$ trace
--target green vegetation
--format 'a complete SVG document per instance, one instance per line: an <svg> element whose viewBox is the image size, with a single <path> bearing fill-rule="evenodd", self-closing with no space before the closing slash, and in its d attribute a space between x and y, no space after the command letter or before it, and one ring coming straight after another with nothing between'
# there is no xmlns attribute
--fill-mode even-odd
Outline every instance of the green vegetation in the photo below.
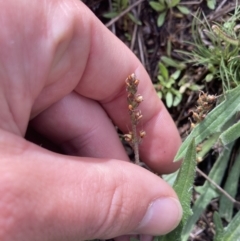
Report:
<svg viewBox="0 0 240 241"><path fill-rule="evenodd" d="M240 175L240 154L237 142L240 136L240 125L238 121L239 117L240 106L239 65L239 37L235 30L239 16L239 9L238 6L233 14L224 25L214 25L211 27L204 18L203 27L208 27L207 35L209 43L209 47L200 41L199 32L196 31L199 26L199 16L193 27L193 36L195 40L193 53L187 53L196 65L204 65L209 72L205 80L208 81L221 80L223 92L222 96L209 95L205 93L200 93L196 108L193 112L193 120L196 122L192 131L183 143L175 158L176 161L182 159L186 162L189 158L189 153L195 151L201 144L201 149L214 150L218 147L218 153L217 158L210 172L206 181L203 186L194 187L195 191L199 194L194 203L192 209L192 215L187 218L187 220L181 228L181 234L177 229L173 231L177 236L167 235L158 240L166 240L170 241L177 240L187 241L194 226L201 214L212 200L218 198L219 200L219 211L215 212L213 218L216 229L216 233L214 237L214 241L227 240L232 241L239 240L240 234L240 203L234 199L237 192L238 182ZM229 223L224 229L222 219L226 219ZM217 102L216 108L212 108L214 101ZM223 179L228 168L228 174L225 180ZM224 181L223 189L219 186ZM212 78L208 78L210 74ZM194 157L191 162L194 162ZM236 153L233 157L234 151ZM236 212L236 206L238 211Z"/></svg>
<svg viewBox="0 0 240 241"><path fill-rule="evenodd" d="M237 23L240 16L240 11L239 7L237 7L234 14L222 25L217 25L215 24L211 26L207 21L207 19L200 20L199 15L195 18L192 26L192 30L194 43L190 43L188 44L193 45L194 49L193 53L183 52L190 58L186 61L196 64L194 65L203 65L209 71L204 80L208 82L217 79L221 80L224 91L229 90L237 86L240 82L240 65L239 48L240 44L239 39L240 39L239 30ZM206 37L204 38L199 35L205 33Z"/></svg>
<svg viewBox="0 0 240 241"><path fill-rule="evenodd" d="M129 0L112 0L112 6L110 11L103 14L103 17L107 18L112 19L118 16L122 11L126 10L129 6ZM136 24L141 25L141 21L134 16L131 12L127 12L121 19L124 31L125 30L129 29L128 28L129 21L131 21Z"/></svg>
<svg viewBox="0 0 240 241"><path fill-rule="evenodd" d="M180 0L159 0L157 1L150 1L149 3L152 8L159 13L158 19L157 20L157 24L159 27L163 25L165 21L166 16L168 12L169 11L173 12L173 8L176 8L179 12L183 14L189 14L190 12L188 8L182 5L180 5ZM182 15L180 14L179 17L182 17Z"/></svg>

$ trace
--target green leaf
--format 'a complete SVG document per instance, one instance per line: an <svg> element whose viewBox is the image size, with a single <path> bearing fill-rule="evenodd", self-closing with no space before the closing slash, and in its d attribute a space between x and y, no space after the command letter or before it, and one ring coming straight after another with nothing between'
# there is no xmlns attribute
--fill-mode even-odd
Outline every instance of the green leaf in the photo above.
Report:
<svg viewBox="0 0 240 241"><path fill-rule="evenodd" d="M182 241L187 241L191 232L194 227L195 224L212 199L218 197L219 195L215 188L211 183L206 180L203 186L198 188L196 191L200 193L200 195L193 205L193 215L188 219L183 231ZM227 146L219 156L217 160L211 170L208 176L209 178L217 184L220 185L221 182L227 166L228 164L233 145L231 144Z"/></svg>
<svg viewBox="0 0 240 241"><path fill-rule="evenodd" d="M209 74L207 74L205 78L205 81L208 82L212 81L214 77L215 76L211 73Z"/></svg>
<svg viewBox="0 0 240 241"><path fill-rule="evenodd" d="M183 6L177 6L178 10L183 14L185 15L190 14L190 11L187 7Z"/></svg>
<svg viewBox="0 0 240 241"><path fill-rule="evenodd" d="M166 80L166 85L165 83L166 88L167 88L172 90L171 86L172 88L172 86L175 82L176 81L172 78L168 78L170 79Z"/></svg>
<svg viewBox="0 0 240 241"><path fill-rule="evenodd" d="M172 107L173 101L173 96L171 92L167 92L166 97L165 95L166 103L166 104L168 108Z"/></svg>
<svg viewBox="0 0 240 241"><path fill-rule="evenodd" d="M214 10L216 6L216 0L207 0L207 5L209 9Z"/></svg>
<svg viewBox="0 0 240 241"><path fill-rule="evenodd" d="M222 236L224 229L223 231L223 227L221 219L218 213L216 212L214 212L213 218L215 226L215 231L216 233L214 237L214 241L222 241Z"/></svg>
<svg viewBox="0 0 240 241"><path fill-rule="evenodd" d="M174 80L177 80L179 77L181 73L181 70L178 70L174 72L171 76Z"/></svg>
<svg viewBox="0 0 240 241"><path fill-rule="evenodd" d="M232 117L240 110L240 86L239 86L234 89L226 92L226 95L224 96L225 100L211 111L203 121L196 126L181 146L175 158L175 161L182 159L185 155L186 149L193 137L195 137L196 144L203 142L206 138L215 133L223 131L222 129L223 127L227 122Z"/></svg>
<svg viewBox="0 0 240 241"><path fill-rule="evenodd" d="M173 94L179 97L183 96L182 95L179 91L173 88L171 90Z"/></svg>
<svg viewBox="0 0 240 241"><path fill-rule="evenodd" d="M167 80L169 79L169 75L168 70L161 62L159 62L159 66L160 72L164 79Z"/></svg>
<svg viewBox="0 0 240 241"><path fill-rule="evenodd" d="M169 3L168 2L168 7L171 8L177 6L179 4L180 0L172 0L168 1Z"/></svg>
<svg viewBox="0 0 240 241"><path fill-rule="evenodd" d="M129 0L121 0L121 5L122 9L126 9L127 8L129 4Z"/></svg>
<svg viewBox="0 0 240 241"><path fill-rule="evenodd" d="M236 123L230 127L219 136L221 137L219 137L223 145L226 145L231 142L236 140L236 139L240 137L240 122L238 122Z"/></svg>
<svg viewBox="0 0 240 241"><path fill-rule="evenodd" d="M194 91L198 91L204 88L204 85L191 84L189 87L189 89Z"/></svg>
<svg viewBox="0 0 240 241"><path fill-rule="evenodd" d="M115 12L111 12L103 14L103 17L107 18L111 18L110 19L115 17L118 16L119 13Z"/></svg>
<svg viewBox="0 0 240 241"><path fill-rule="evenodd" d="M223 233L222 237L222 240L227 241L236 241L234 240L239 241L240 239L240 211L238 211L238 212L233 219L229 224L226 229L227 230Z"/></svg>
<svg viewBox="0 0 240 241"><path fill-rule="evenodd" d="M157 94L160 99L162 99L163 96L161 91L158 91Z"/></svg>
<svg viewBox="0 0 240 241"><path fill-rule="evenodd" d="M182 95L178 96L175 96L174 98L173 105L174 107L178 106L182 99Z"/></svg>
<svg viewBox="0 0 240 241"><path fill-rule="evenodd" d="M164 24L165 19L167 12L168 11L163 11L165 12L160 13L157 20L157 26L160 27Z"/></svg>
<svg viewBox="0 0 240 241"><path fill-rule="evenodd" d="M166 6L165 5L158 2L152 1L149 2L150 5L155 11L160 12L161 12L166 9Z"/></svg>
<svg viewBox="0 0 240 241"><path fill-rule="evenodd" d="M158 75L157 78L158 79L160 84L164 85L165 84L165 80L163 76L162 75Z"/></svg>
<svg viewBox="0 0 240 241"><path fill-rule="evenodd" d="M127 15L132 21L138 25L142 25L142 22L138 19L131 13L128 13Z"/></svg>
<svg viewBox="0 0 240 241"><path fill-rule="evenodd" d="M162 62L167 66L175 67L176 69L181 70L186 68L186 65L183 63L179 63L181 62L176 61L171 58L164 56L162 56L161 59Z"/></svg>
<svg viewBox="0 0 240 241"><path fill-rule="evenodd" d="M190 143L187 149L186 156L182 164L180 169L176 180L173 186L174 189L178 196L182 206L183 210L183 216L181 221L177 228L173 230L173 231L161 238L161 241L182 241L181 236L183 228L185 224L188 219L192 214L191 205L190 206L192 195L192 189L195 175L196 161L196 155L194 138Z"/></svg>
<svg viewBox="0 0 240 241"><path fill-rule="evenodd" d="M240 153L238 153L235 159L235 161L228 175L226 182L224 186L224 189L230 196L235 197L238 187L238 182L240 175ZM220 199L219 208L219 212L220 216L224 218L225 218L229 223L232 218L234 205L233 204L226 196L222 194Z"/></svg>

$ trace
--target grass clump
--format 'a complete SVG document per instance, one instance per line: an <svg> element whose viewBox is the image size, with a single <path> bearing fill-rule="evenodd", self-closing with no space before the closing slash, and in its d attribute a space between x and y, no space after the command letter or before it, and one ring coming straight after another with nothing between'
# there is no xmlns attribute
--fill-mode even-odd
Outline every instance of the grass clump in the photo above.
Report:
<svg viewBox="0 0 240 241"><path fill-rule="evenodd" d="M221 25L216 23L211 26L208 22L205 16L203 14L203 20L200 19L200 13L196 16L193 23L192 28L193 43L188 43L193 46L194 49L192 53L187 52L183 52L189 59L186 61L189 63L193 63L196 65L203 65L209 73L205 76L205 81L208 82L218 79L222 81L222 86L224 91L232 89L240 84L240 56L239 52L240 40L239 42L240 37L239 26L237 22L240 17L240 7L236 7L235 13L231 16L228 19L225 23Z"/></svg>

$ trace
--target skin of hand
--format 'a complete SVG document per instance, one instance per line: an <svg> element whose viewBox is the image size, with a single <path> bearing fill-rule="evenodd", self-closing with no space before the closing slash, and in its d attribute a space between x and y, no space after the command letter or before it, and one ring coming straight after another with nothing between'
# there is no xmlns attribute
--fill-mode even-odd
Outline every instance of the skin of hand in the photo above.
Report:
<svg viewBox="0 0 240 241"><path fill-rule="evenodd" d="M51 240L64 241L87 240L97 238L105 239L130 234L140 234L159 235L167 233L177 226L181 218L182 210L175 193L171 187L156 175L136 165L130 163L115 131L114 124L126 133L130 124L126 98L125 79L130 73L135 73L140 82L139 91L145 98L140 107L143 114L142 127L148 134L140 146L141 159L157 173L168 173L176 170L180 165L172 161L181 141L176 128L166 109L157 96L148 75L139 61L130 50L107 29L81 1L75 0L17 0L0 1L1 16L0 47L0 219L0 240L5 241L44 241ZM34 129L61 147L67 155L57 154L27 141L24 137L29 122Z"/></svg>

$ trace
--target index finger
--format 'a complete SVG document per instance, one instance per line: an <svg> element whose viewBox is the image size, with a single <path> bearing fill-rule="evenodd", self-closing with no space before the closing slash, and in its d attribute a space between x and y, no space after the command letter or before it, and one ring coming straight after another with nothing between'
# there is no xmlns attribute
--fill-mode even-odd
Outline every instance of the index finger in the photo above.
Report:
<svg viewBox="0 0 240 241"><path fill-rule="evenodd" d="M181 142L178 132L173 121L168 112L154 90L152 83L146 71L143 66L134 54L95 17L83 4L79 2L80 6L79 11L84 11L88 29L83 32L84 26L82 22L82 17L76 18L77 23L76 26L80 26L81 31L76 32L82 40L82 34L86 34L86 38L90 40L89 49L88 60L86 64L84 72L75 90L80 94L89 98L99 101L112 120L123 132L127 132L130 126L131 126L127 101L127 97L125 80L129 74L134 73L140 81L138 92L145 98L139 107L143 115L141 126L147 133L146 137L140 146L140 151L141 159L147 163L151 167L157 171L161 172L170 172L176 169L180 165L173 162L174 156Z"/></svg>

